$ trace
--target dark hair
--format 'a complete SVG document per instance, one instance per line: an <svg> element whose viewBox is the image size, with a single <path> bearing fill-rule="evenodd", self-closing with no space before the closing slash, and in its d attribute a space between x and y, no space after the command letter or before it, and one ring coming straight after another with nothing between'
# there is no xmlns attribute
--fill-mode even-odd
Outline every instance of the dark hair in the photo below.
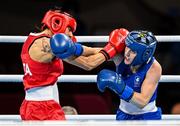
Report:
<svg viewBox="0 0 180 126"><path fill-rule="evenodd" d="M72 15L68 13L61 7L58 7L56 6L52 9L49 10L53 11L64 14L70 17L74 17Z"/></svg>

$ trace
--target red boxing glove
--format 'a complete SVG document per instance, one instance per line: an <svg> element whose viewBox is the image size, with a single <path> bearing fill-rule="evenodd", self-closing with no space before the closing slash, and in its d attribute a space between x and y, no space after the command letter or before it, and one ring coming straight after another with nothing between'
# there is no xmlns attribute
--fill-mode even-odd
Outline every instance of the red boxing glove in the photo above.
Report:
<svg viewBox="0 0 180 126"><path fill-rule="evenodd" d="M71 38L73 42L77 42L77 40L75 36L72 36Z"/></svg>
<svg viewBox="0 0 180 126"><path fill-rule="evenodd" d="M129 32L129 31L123 28L119 28L121 29L116 29L112 31L109 37L109 41L107 45L100 51L106 58L106 60L107 60L113 57L118 53L120 53L124 50L125 46L125 39Z"/></svg>

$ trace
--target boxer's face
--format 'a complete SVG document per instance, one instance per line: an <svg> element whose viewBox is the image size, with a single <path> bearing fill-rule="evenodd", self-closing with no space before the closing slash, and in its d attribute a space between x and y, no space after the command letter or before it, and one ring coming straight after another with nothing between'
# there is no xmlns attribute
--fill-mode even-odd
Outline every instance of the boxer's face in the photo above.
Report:
<svg viewBox="0 0 180 126"><path fill-rule="evenodd" d="M137 54L137 53L131 50L131 49L127 47L125 48L124 59L124 63L128 65L132 63Z"/></svg>
<svg viewBox="0 0 180 126"><path fill-rule="evenodd" d="M65 31L65 34L71 38L73 37L73 33L71 27L67 27Z"/></svg>

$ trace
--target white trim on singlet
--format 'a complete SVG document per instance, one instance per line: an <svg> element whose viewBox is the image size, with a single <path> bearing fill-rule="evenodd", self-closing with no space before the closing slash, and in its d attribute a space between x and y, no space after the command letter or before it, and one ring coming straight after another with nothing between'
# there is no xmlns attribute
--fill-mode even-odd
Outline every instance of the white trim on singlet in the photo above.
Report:
<svg viewBox="0 0 180 126"><path fill-rule="evenodd" d="M125 113L132 115L142 114L150 112L156 112L158 110L156 106L156 102L155 101L148 103L145 107L141 109L139 108L135 105L129 102L127 102L121 99L120 102L120 104L119 109Z"/></svg>
<svg viewBox="0 0 180 126"><path fill-rule="evenodd" d="M45 33L32 33L31 31L30 35L36 36L40 36L41 35Z"/></svg>
<svg viewBox="0 0 180 126"><path fill-rule="evenodd" d="M25 99L29 101L41 101L50 100L54 100L59 103L59 96L57 84L56 82L54 85L51 85L39 87L32 88L25 91Z"/></svg>

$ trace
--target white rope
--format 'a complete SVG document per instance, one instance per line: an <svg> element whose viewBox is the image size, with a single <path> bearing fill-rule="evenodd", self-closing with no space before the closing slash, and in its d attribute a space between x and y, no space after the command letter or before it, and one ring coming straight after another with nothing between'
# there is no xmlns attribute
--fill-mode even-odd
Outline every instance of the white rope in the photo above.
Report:
<svg viewBox="0 0 180 126"><path fill-rule="evenodd" d="M180 124L180 120L160 120L156 121L146 120L136 121L138 120L130 121L98 121L51 121L53 120L49 121L46 120L46 121L14 121L4 121L0 122L0 125L3 126L179 126Z"/></svg>
<svg viewBox="0 0 180 126"><path fill-rule="evenodd" d="M58 78L58 82L65 82L78 83L82 82L80 83L96 83L96 81L97 75L62 75L62 76ZM22 82L23 75L0 75L0 82ZM161 82L180 82L180 75L162 75L160 81Z"/></svg>
<svg viewBox="0 0 180 126"><path fill-rule="evenodd" d="M116 120L116 115L86 115L82 114L84 115L66 115L67 120L77 120L75 121L82 120L80 121L85 120L97 120L95 121L103 120L107 120L105 121L112 120L110 121L115 120ZM20 115L0 115L0 120L21 120ZM164 114L166 115L162 115L162 119L165 120L180 120L180 115L174 115L166 114L168 115Z"/></svg>
<svg viewBox="0 0 180 126"><path fill-rule="evenodd" d="M110 36L76 36L78 42L107 42L109 37ZM6 42L4 43L22 43L26 40L27 36L0 36L0 42L2 43ZM157 35L156 37L159 42L180 42L180 35Z"/></svg>
<svg viewBox="0 0 180 126"><path fill-rule="evenodd" d="M66 118L69 120L79 120L77 119L84 120L116 120L116 115L66 115ZM179 119L180 121L180 115L172 115L168 114L170 115L166 114L168 115L162 115L162 119L165 120L178 120Z"/></svg>

